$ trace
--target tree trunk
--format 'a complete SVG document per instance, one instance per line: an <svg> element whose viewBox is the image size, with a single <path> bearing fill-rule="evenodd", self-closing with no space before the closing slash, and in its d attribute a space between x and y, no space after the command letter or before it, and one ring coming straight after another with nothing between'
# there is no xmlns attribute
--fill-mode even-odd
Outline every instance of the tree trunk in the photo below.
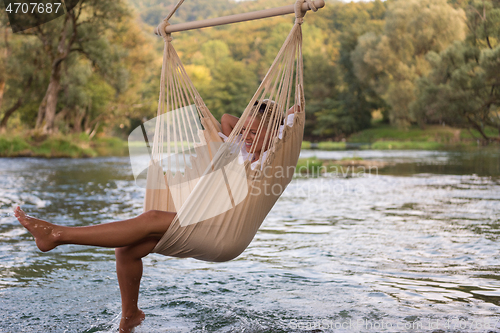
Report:
<svg viewBox="0 0 500 333"><path fill-rule="evenodd" d="M468 120L470 125L479 132L481 136L482 136L484 140L483 141L487 143L492 138L490 138L485 134L480 125L475 122L475 121L470 118L470 116L466 115L467 120Z"/></svg>
<svg viewBox="0 0 500 333"><path fill-rule="evenodd" d="M9 29L5 26L4 32L4 36L5 46L3 50L3 58L6 63L10 54L9 33ZM4 72L0 74L0 110L1 110L6 83L6 77L7 75L5 67L2 68Z"/></svg>
<svg viewBox="0 0 500 333"><path fill-rule="evenodd" d="M36 128L40 128L43 124L42 132L45 134L51 134L54 129L54 121L55 117L58 94L60 87L61 65L53 67L47 91L39 107Z"/></svg>
<svg viewBox="0 0 500 333"><path fill-rule="evenodd" d="M0 133L4 133L6 129L7 123L10 117L22 104L22 98L19 98L15 105L6 111L1 121L0 122Z"/></svg>
<svg viewBox="0 0 500 333"><path fill-rule="evenodd" d="M67 118L69 118L68 113L69 113L67 108L65 107L57 113L55 117L54 123L57 124L63 122L66 124L66 128L65 128L69 133L69 128Z"/></svg>
<svg viewBox="0 0 500 333"><path fill-rule="evenodd" d="M44 124L42 130L43 134L50 134L54 132L54 122L58 97L58 93L60 89L61 67L61 63L58 65L54 66L50 79L46 94L39 109L39 118L42 113ZM37 119L37 127L41 126L41 122L39 125Z"/></svg>
<svg viewBox="0 0 500 333"><path fill-rule="evenodd" d="M91 130L93 131L89 133L89 139L92 139L96 134L99 127L100 122L98 121L95 126L93 130Z"/></svg>
<svg viewBox="0 0 500 333"><path fill-rule="evenodd" d="M1 110L3 98L5 87L6 84L4 78L0 78L0 110ZM1 74L4 75L6 74Z"/></svg>
<svg viewBox="0 0 500 333"><path fill-rule="evenodd" d="M6 129L8 120L16 110L20 108L23 104L23 97L19 97L18 101L9 109L6 111L1 121L0 122L0 133L4 133ZM33 81L33 77L31 76L28 80L27 84L26 84L24 92L27 93L29 90L31 86Z"/></svg>
<svg viewBox="0 0 500 333"><path fill-rule="evenodd" d="M81 108L77 106L75 110L74 122L73 127L73 133L81 133L82 131L82 123L86 113L84 108L82 111Z"/></svg>
<svg viewBox="0 0 500 333"><path fill-rule="evenodd" d="M74 37L77 35L73 31L73 37L70 42L66 45L66 33L68 26L69 18L68 13L65 17L65 21L61 32L56 55L52 59L52 69L49 84L45 95L39 107L36 127L38 130L41 126L43 134L50 134L54 132L54 123L59 89L60 91L60 83L62 67L63 62L69 54L70 47L74 41Z"/></svg>

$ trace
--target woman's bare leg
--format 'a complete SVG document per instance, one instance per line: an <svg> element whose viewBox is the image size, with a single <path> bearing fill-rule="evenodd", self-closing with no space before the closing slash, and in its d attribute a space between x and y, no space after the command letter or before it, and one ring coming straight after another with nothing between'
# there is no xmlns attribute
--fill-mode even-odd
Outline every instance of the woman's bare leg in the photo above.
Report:
<svg viewBox="0 0 500 333"><path fill-rule="evenodd" d="M68 227L60 226L26 215L18 206L13 212L19 221L34 237L37 245L40 250L44 252L51 250L59 245L66 244L75 244L114 248L132 245L149 237L161 237L169 227L171 222L175 216L175 213L159 211L148 211L134 218L126 220L90 226L80 227Z"/></svg>
<svg viewBox="0 0 500 333"><path fill-rule="evenodd" d="M39 249L45 252L63 244L75 244L105 247L115 247L117 273L122 301L122 318L120 324L120 332L130 332L133 328L141 323L144 318L144 314L138 307L138 301L140 282L142 275L142 258L149 254L166 231L174 217L175 213L156 211L149 211L131 219L98 225L83 227L63 227L26 215L18 206L14 212L19 221L35 238L36 243Z"/></svg>
<svg viewBox="0 0 500 333"><path fill-rule="evenodd" d="M129 332L143 321L145 316L143 312L138 307L139 288L143 270L142 262L142 258L148 255L156 245L159 240L157 237L150 237L136 244L115 249L116 263L116 267L122 302L122 316L120 324L120 332Z"/></svg>

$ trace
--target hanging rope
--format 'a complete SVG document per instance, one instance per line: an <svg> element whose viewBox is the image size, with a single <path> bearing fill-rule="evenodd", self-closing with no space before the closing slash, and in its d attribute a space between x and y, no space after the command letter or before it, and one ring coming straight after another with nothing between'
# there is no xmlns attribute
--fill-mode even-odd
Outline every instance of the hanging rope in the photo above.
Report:
<svg viewBox="0 0 500 333"><path fill-rule="evenodd" d="M179 1L174 8L162 21L158 26L157 29L157 33L158 33L165 38L166 34L165 29L169 24L170 26L169 20L182 4L185 1L183 0L179 0Z"/></svg>
<svg viewBox="0 0 500 333"><path fill-rule="evenodd" d="M172 11L167 15L168 16L164 18L164 21L168 21L173 15L182 4L184 1L185 0L180 0L176 5Z"/></svg>

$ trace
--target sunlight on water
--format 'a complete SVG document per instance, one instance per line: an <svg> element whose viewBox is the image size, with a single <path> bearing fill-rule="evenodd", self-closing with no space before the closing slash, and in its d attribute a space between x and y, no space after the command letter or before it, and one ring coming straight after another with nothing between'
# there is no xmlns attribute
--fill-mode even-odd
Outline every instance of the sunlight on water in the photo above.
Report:
<svg viewBox="0 0 500 333"><path fill-rule="evenodd" d="M213 263L151 255L145 259L140 305L147 315L146 320L135 332L418 332L422 331L471 332L500 331L500 255L498 249L500 234L500 178L470 173L466 165L463 173L437 174L429 172L403 176L381 175L348 178L338 177L298 178L294 180L273 209L247 250L235 260L224 263ZM71 245L60 247L48 253L39 253L32 239L10 214L12 207L20 203L30 214L66 225L81 226L127 218L142 213L143 192L134 183L127 158L103 158L84 160L0 159L0 332L116 332L120 315L120 295L115 275L114 250ZM430 165L434 157L449 167L457 158L456 153L438 152L414 152L411 156L389 152L371 152L370 158L383 160L400 159L398 163Z"/></svg>

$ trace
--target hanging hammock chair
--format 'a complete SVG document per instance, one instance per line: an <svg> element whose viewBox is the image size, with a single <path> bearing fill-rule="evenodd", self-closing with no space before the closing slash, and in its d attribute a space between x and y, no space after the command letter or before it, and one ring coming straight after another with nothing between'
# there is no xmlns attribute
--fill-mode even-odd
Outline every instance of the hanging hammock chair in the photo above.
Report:
<svg viewBox="0 0 500 333"><path fill-rule="evenodd" d="M145 162L133 163L134 175L145 174L146 190L144 211L157 210L176 212L176 216L153 251L167 256L188 257L209 261L228 261L239 255L249 244L267 215L293 177L301 147L305 117L305 109L303 93L302 35L301 26L305 12L302 8L305 1L312 10L316 9L311 0L298 0L295 5L295 23L269 70L230 135L224 140L220 137L221 126L207 108L187 74L172 44L172 37L165 32L168 20L179 4L157 29L164 39L164 49L159 101L157 117L137 129L135 135L144 138L146 145L142 147L148 157ZM264 147L258 161L252 163L242 155L247 132L243 131L246 124L252 124L259 112L263 113L262 118L269 119L267 126L261 120L254 141L264 136ZM283 123L286 111L294 106L293 122Z"/></svg>

